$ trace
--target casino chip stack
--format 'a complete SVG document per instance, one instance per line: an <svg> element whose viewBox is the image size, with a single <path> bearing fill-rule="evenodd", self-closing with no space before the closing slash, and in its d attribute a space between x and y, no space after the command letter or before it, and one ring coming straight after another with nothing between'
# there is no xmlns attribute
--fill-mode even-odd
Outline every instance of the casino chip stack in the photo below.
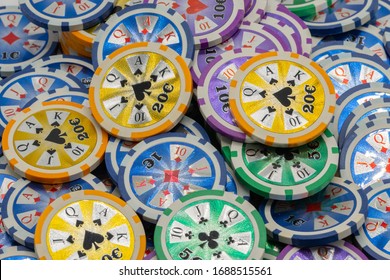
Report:
<svg viewBox="0 0 390 280"><path fill-rule="evenodd" d="M210 260L244 260L248 259L289 260L351 260L390 259L390 236L387 231L389 202L390 98L390 2L386 0L309 0L305 1L257 0L184 1L130 0L51 1L19 0L19 7L0 7L0 131L1 135L0 166L0 259L105 260L133 259Z"/></svg>

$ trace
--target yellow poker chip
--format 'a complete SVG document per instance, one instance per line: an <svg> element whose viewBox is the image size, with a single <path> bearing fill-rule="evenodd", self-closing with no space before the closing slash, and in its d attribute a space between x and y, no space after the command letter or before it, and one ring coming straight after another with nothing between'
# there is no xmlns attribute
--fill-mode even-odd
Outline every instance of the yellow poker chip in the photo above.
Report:
<svg viewBox="0 0 390 280"><path fill-rule="evenodd" d="M108 56L96 70L91 82L89 90L90 105L94 117L105 130L116 137L130 141L139 141L143 139L172 129L178 124L186 112L191 101L192 95L192 81L190 71L183 58L173 50L166 46L158 43L142 42L124 46Z"/></svg>
<svg viewBox="0 0 390 280"><path fill-rule="evenodd" d="M110 194L104 192L92 190L86 190L66 194L58 198L45 209L38 221L35 234L35 251L40 259L53 260L142 260L146 247L146 238L144 229L140 219L131 207L122 200Z"/></svg>
<svg viewBox="0 0 390 280"><path fill-rule="evenodd" d="M108 136L94 119L89 109L77 103L60 101L51 101L34 105L17 114L14 119L9 122L4 131L2 139L3 153L16 173L32 181L49 184L64 183L78 179L88 174L98 166L103 158L108 141Z"/></svg>
<svg viewBox="0 0 390 280"><path fill-rule="evenodd" d="M241 66L231 82L229 100L232 113L239 127L252 138L266 145L276 147L296 147L310 142L318 137L324 132L334 113L336 101L335 89L328 75L319 65L304 56L293 53L268 52L254 57Z"/></svg>

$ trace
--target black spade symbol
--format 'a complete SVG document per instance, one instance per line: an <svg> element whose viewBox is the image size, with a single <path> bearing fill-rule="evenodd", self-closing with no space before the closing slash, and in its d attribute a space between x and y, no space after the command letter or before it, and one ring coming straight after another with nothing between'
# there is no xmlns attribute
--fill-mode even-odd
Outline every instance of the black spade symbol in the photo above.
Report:
<svg viewBox="0 0 390 280"><path fill-rule="evenodd" d="M292 89L288 87L286 87L273 94L277 99L283 106L288 107L291 105L291 100L289 99L295 100L295 97L290 95L292 95Z"/></svg>
<svg viewBox="0 0 390 280"><path fill-rule="evenodd" d="M149 81L145 81L147 82L141 82L143 83L136 84L132 86L137 100L139 101L143 101L145 97L145 93L146 94L150 95L151 93L150 91L146 91L151 88L151 82Z"/></svg>
<svg viewBox="0 0 390 280"><path fill-rule="evenodd" d="M65 138L62 137L68 135L65 133L61 134L61 130L57 128L56 128L52 130L46 138L45 140L48 141L58 144L64 144L66 142Z"/></svg>
<svg viewBox="0 0 390 280"><path fill-rule="evenodd" d="M97 246L104 241L104 236L100 234L94 233L89 231L85 231L84 241L83 244L83 248L86 250L90 250L94 245L95 250L99 249L101 247Z"/></svg>

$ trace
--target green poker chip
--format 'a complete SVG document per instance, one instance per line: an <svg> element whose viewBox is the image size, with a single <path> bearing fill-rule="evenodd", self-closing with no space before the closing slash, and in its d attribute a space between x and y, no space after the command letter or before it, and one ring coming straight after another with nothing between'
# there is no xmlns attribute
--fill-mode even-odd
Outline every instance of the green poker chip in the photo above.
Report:
<svg viewBox="0 0 390 280"><path fill-rule="evenodd" d="M158 259L182 260L261 260L264 254L266 245L266 232L263 220L255 208L243 198L228 192L212 190L194 192L185 196L176 201L164 211L157 224L154 236L154 243Z"/></svg>
<svg viewBox="0 0 390 280"><path fill-rule="evenodd" d="M284 249L285 245L279 242L278 242L271 240L267 240L265 249L265 253L263 257L264 260L276 260L282 250Z"/></svg>
<svg viewBox="0 0 390 280"><path fill-rule="evenodd" d="M216 136L218 141L220 145L220 150L223 157L230 167L232 167L232 163L231 152L230 147L232 143L232 140L218 133L216 133Z"/></svg>
<svg viewBox="0 0 390 280"><path fill-rule="evenodd" d="M339 151L336 140L330 131L326 130L322 135L313 141L302 146L294 148L277 148L269 147L259 143L248 144L244 143L232 142L230 148L233 166L237 176L241 180L246 183L247 188L256 193L266 198L278 200L295 200L305 198L319 192L326 187L333 178L337 171L339 156Z"/></svg>

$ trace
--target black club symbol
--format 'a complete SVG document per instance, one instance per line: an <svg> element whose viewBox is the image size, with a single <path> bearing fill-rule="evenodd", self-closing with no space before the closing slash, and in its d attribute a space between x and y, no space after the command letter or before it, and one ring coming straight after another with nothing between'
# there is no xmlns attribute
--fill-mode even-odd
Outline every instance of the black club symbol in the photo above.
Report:
<svg viewBox="0 0 390 280"><path fill-rule="evenodd" d="M235 243L235 240L231 237L230 237L226 240L228 245Z"/></svg>
<svg viewBox="0 0 390 280"><path fill-rule="evenodd" d="M192 239L193 235L194 236L190 230L188 233L185 233L185 237L189 238L187 239Z"/></svg>
<svg viewBox="0 0 390 280"><path fill-rule="evenodd" d="M221 256L222 252L221 251L217 251L219 252L213 253L213 256L217 257L218 259L222 257Z"/></svg>
<svg viewBox="0 0 390 280"><path fill-rule="evenodd" d="M209 220L203 217L201 217L199 221L199 224L201 224L205 225L208 221Z"/></svg>
<svg viewBox="0 0 390 280"><path fill-rule="evenodd" d="M274 170L278 170L276 169L281 168L281 166L277 161L276 163L272 163L272 166Z"/></svg>
<svg viewBox="0 0 390 280"><path fill-rule="evenodd" d="M224 220L226 221L220 221L220 225L222 225L225 229L227 227L228 221Z"/></svg>
<svg viewBox="0 0 390 280"><path fill-rule="evenodd" d="M210 249L214 249L218 247L218 242L214 241L219 238L219 233L216 231L211 231L209 235L208 234L203 232L201 233L199 233L198 237L200 241L206 241L200 245L199 246L203 249L206 244L207 244Z"/></svg>
<svg viewBox="0 0 390 280"><path fill-rule="evenodd" d="M297 163L296 161L293 165L294 168L301 168L300 162L298 161Z"/></svg>

